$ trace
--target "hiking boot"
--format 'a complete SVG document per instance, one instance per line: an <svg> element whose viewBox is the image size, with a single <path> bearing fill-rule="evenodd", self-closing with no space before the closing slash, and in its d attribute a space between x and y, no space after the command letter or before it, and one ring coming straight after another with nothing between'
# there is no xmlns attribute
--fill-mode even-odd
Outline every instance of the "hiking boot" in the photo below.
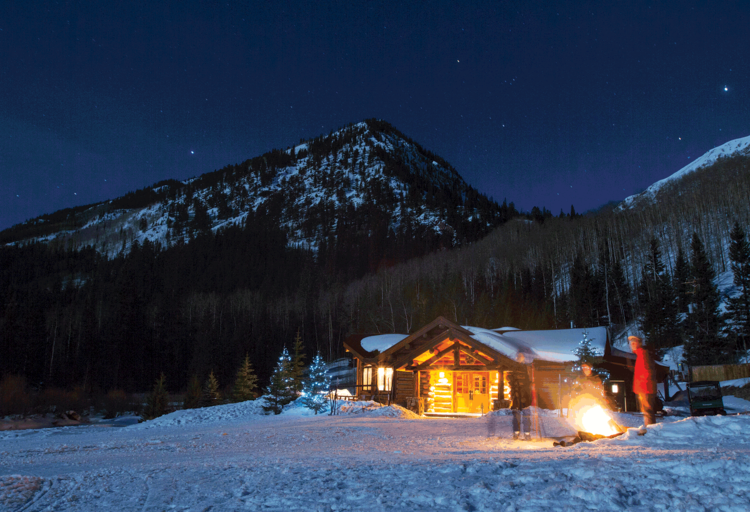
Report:
<svg viewBox="0 0 750 512"><path fill-rule="evenodd" d="M526 441L530 441L531 439L531 434L530 432L526 432L524 436Z"/></svg>
<svg viewBox="0 0 750 512"><path fill-rule="evenodd" d="M513 435L513 440L518 440L520 436L520 432L514 432Z"/></svg>

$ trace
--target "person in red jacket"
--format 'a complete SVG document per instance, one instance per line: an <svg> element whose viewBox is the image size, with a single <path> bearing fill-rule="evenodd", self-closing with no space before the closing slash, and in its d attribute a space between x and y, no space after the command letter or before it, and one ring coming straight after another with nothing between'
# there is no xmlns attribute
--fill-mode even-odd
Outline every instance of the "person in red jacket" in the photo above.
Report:
<svg viewBox="0 0 750 512"><path fill-rule="evenodd" d="M634 370L633 385L633 392L638 396L640 407L644 417L644 425L655 424L656 389L655 374L655 367L650 354L643 346L641 338L634 336L629 336L628 339L632 352L637 356Z"/></svg>

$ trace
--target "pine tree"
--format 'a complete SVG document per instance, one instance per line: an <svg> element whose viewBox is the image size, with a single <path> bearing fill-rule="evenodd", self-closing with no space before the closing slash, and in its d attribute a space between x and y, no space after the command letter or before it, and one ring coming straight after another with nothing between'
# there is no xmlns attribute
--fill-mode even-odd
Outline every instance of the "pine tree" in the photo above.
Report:
<svg viewBox="0 0 750 512"><path fill-rule="evenodd" d="M203 407L217 405L221 398L219 391L219 384L212 370L204 386L202 396L201 404Z"/></svg>
<svg viewBox="0 0 750 512"><path fill-rule="evenodd" d="M305 366L303 362L304 358L304 347L299 329L296 334L293 349L294 354L291 361L290 377L292 380L292 389L298 394L302 391Z"/></svg>
<svg viewBox="0 0 750 512"><path fill-rule="evenodd" d="M247 354L244 361L237 374L232 393L232 400L235 402L241 402L254 399L255 395L254 391L257 387L257 377L255 374Z"/></svg>
<svg viewBox="0 0 750 512"><path fill-rule="evenodd" d="M165 375L162 373L156 382L152 393L147 396L147 404L141 416L141 421L151 420L167 413L169 406L169 396L165 386Z"/></svg>
<svg viewBox="0 0 750 512"><path fill-rule="evenodd" d="M327 373L326 365L318 351L308 370L308 374L305 380L302 395L302 403L308 408L315 411L315 414L326 411L329 404L328 393L330 389L330 378Z"/></svg>
<svg viewBox="0 0 750 512"><path fill-rule="evenodd" d="M581 327L595 326L597 318L595 298L596 279L588 265L584 262L584 258L583 254L579 252L575 258L570 273L570 283L569 300L570 316L576 326Z"/></svg>
<svg viewBox="0 0 750 512"><path fill-rule="evenodd" d="M202 388L199 380L197 376L193 375L190 380L185 398L183 404L183 409L190 409L197 408L201 406L202 396Z"/></svg>
<svg viewBox="0 0 750 512"><path fill-rule="evenodd" d="M682 247L679 247L675 263L673 279L673 287L677 303L678 313L687 313L690 300L689 295L689 287L688 282L690 279L690 266L685 257Z"/></svg>
<svg viewBox="0 0 750 512"><path fill-rule="evenodd" d="M620 323L625 324L632 318L631 293L631 288L625 276L620 259L615 258L609 278L610 280L610 295L614 296L610 299L615 303L615 312L612 313L614 318Z"/></svg>
<svg viewBox="0 0 750 512"><path fill-rule="evenodd" d="M638 292L639 303L641 308L639 327L656 353L656 357L660 357L663 350L680 344L676 302L669 277L661 260L661 251L657 240L652 238L644 267L642 271L642 277Z"/></svg>
<svg viewBox="0 0 750 512"><path fill-rule="evenodd" d="M573 352L579 359L574 367L574 370L579 370L581 364L586 363L592 365L600 360L602 355L593 347L591 346L591 342L596 338L588 338L588 330L583 330L582 337L578 347Z"/></svg>
<svg viewBox="0 0 750 512"><path fill-rule="evenodd" d="M740 294L729 299L728 310L732 325L731 330L737 338L737 348L747 352L747 346L750 341L750 247L744 231L736 221L730 235L731 241L729 251L731 266L734 278L733 282Z"/></svg>
<svg viewBox="0 0 750 512"><path fill-rule="evenodd" d="M731 359L731 354L727 354L726 339L720 336L719 332L722 321L719 311L720 297L716 286L713 281L715 274L705 252L703 244L698 235L694 232L691 245L692 252L691 273L691 279L692 292L690 308L685 324L688 338L685 349L685 357L689 365L708 364L718 364Z"/></svg>
<svg viewBox="0 0 750 512"><path fill-rule="evenodd" d="M291 358L285 346L274 370L269 384L265 391L266 395L265 398L267 405L262 406L267 415L272 412L275 414L280 414L284 406L294 400L296 393L293 388L293 381L291 377L292 365Z"/></svg>
<svg viewBox="0 0 750 512"><path fill-rule="evenodd" d="M595 373L599 375L604 379L609 379L609 373L603 370L597 369L595 368L596 364L601 362L603 355L590 344L596 338L589 338L587 329L582 332L582 337L578 347L574 350L574 354L579 358L575 363L572 370L577 372L581 370L581 365L585 363L589 365Z"/></svg>

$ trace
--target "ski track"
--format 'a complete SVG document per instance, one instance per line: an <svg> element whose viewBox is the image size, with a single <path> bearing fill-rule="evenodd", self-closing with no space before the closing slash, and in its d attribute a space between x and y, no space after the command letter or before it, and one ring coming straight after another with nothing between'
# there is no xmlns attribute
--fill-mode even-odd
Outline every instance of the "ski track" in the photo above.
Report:
<svg viewBox="0 0 750 512"><path fill-rule="evenodd" d="M510 416L463 419L408 419L377 417L364 413L341 416L264 416L175 427L166 421L162 427L97 428L93 426L1 433L0 438L0 511L188 510L193 511L224 510L316 511L324 510L750 510L750 440L744 439L750 425L750 416L675 419L670 417L641 437L628 432L619 439L552 448L552 441L512 442ZM561 418L540 417L546 435L564 436L574 432ZM618 421L626 423L627 417L619 414Z"/></svg>

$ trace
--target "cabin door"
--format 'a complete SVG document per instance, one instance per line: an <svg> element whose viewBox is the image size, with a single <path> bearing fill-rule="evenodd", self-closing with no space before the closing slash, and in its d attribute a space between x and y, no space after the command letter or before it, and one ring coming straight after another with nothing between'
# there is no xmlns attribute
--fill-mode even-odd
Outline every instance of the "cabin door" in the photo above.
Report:
<svg viewBox="0 0 750 512"><path fill-rule="evenodd" d="M456 384L456 412L475 413L488 412L490 401L488 379L488 372L455 372Z"/></svg>

